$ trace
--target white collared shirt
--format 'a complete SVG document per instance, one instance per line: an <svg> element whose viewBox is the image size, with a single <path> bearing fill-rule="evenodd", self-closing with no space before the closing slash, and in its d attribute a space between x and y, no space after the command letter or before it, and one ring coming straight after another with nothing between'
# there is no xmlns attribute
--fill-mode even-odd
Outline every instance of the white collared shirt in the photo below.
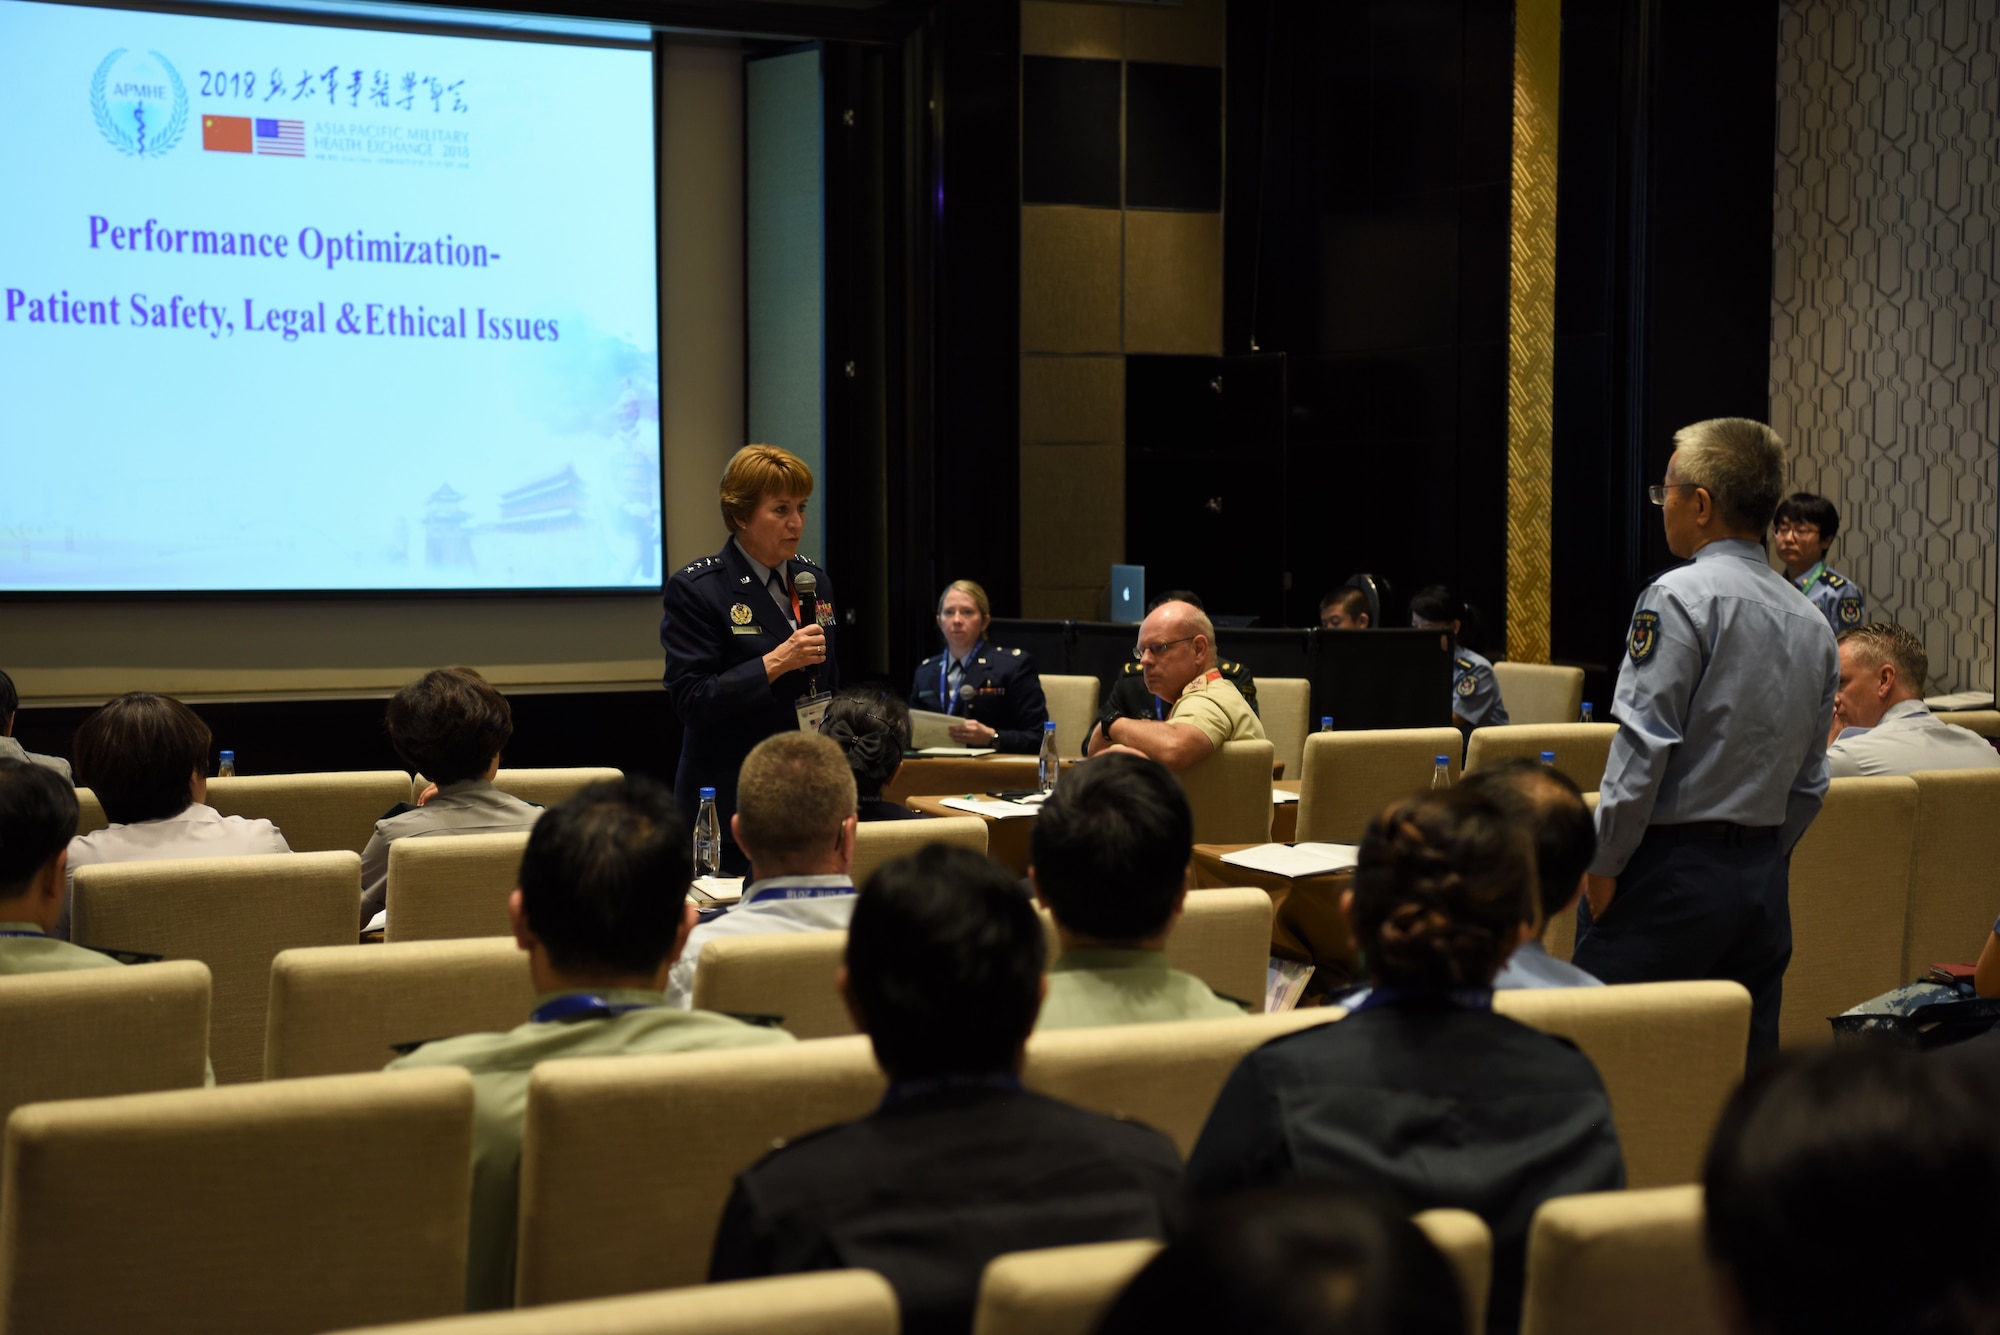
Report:
<svg viewBox="0 0 2000 1335"><path fill-rule="evenodd" d="M851 878L843 873L770 877L753 882L745 890L742 900L732 909L694 927L679 959L672 967L664 997L667 1005L685 1009L692 1007L692 989L700 952L708 941L718 937L780 932L843 931L847 929L857 897Z"/></svg>
<svg viewBox="0 0 2000 1335"><path fill-rule="evenodd" d="M96 864L287 853L291 850L277 827L267 819L225 816L203 803L194 803L178 814L156 820L110 826L72 839L68 847L67 887L64 908L53 936L69 940L74 874L78 867Z"/></svg>

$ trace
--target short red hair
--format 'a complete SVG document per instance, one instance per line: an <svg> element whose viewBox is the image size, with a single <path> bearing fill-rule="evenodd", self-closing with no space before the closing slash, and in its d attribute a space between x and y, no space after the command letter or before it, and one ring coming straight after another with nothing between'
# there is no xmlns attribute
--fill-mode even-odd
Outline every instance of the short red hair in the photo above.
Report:
<svg viewBox="0 0 2000 1335"><path fill-rule="evenodd" d="M739 450L732 458L723 475L720 486L720 510L732 534L745 526L763 498L771 495L800 498L809 497L814 489L814 474L802 458L782 448L765 444L750 444Z"/></svg>

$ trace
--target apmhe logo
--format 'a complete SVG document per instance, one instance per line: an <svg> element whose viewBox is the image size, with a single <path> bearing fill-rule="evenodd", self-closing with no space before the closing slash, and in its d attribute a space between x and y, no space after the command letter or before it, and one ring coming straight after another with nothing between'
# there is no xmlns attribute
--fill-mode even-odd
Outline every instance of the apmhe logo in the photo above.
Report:
<svg viewBox="0 0 2000 1335"><path fill-rule="evenodd" d="M123 154L141 158L159 158L173 149L183 136L188 118L188 98L184 84L171 63L159 51L133 52L121 47L111 52L99 65L91 83L91 105L97 125L107 142Z"/></svg>

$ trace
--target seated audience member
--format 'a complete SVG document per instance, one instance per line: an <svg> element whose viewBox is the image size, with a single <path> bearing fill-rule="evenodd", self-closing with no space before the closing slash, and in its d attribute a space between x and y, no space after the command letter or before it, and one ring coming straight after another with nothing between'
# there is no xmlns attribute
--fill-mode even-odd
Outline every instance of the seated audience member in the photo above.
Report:
<svg viewBox="0 0 2000 1335"><path fill-rule="evenodd" d="M1990 1099L1953 1060L1920 1055L1887 1043L1865 1042L1837 1047L1783 1052L1753 1067L1729 1101L1714 1133L1704 1171L1706 1244L1725 1327L1739 1335L1878 1335L1882 1332L1966 1335L2000 1329L2000 1151Z"/></svg>
<svg viewBox="0 0 2000 1335"><path fill-rule="evenodd" d="M1168 1235L1181 1223L1180 1159L1170 1140L1145 1126L1083 1110L1022 1088L1019 1075L1042 993L1043 941L1040 923L1012 876L969 850L934 845L882 868L867 882L854 913L839 988L890 1083L882 1105L867 1117L793 1141L739 1174L717 1233L710 1280L863 1267L883 1274L898 1294L904 1335L961 1335L969 1329L981 1274L991 1258L1015 1250Z"/></svg>
<svg viewBox="0 0 2000 1335"><path fill-rule="evenodd" d="M1942 983L1926 978L1905 984L1851 1007L1843 1016L1895 1017L1908 1016L1929 1005L1971 1000L2000 998L2000 921L1996 921L1978 956L1970 986L1966 982ZM1940 1030L1930 1035L1928 1041L1941 1045L1958 1039ZM1984 1018L1965 1015L1951 1027L1961 1036L1964 1032L1963 1023ZM1939 963L1960 963L1964 961L1935 961ZM1890 1023L1878 1027L1892 1028Z"/></svg>
<svg viewBox="0 0 2000 1335"><path fill-rule="evenodd" d="M1095 1335L1155 1335L1167 1331L1199 1331L1207 1335L1461 1335L1467 1329L1461 1289L1448 1261L1408 1215L1368 1192L1321 1185L1294 1184L1241 1193L1200 1211L1192 1228L1154 1256L1109 1307Z"/></svg>
<svg viewBox="0 0 2000 1335"><path fill-rule="evenodd" d="M1840 678L1827 757L1831 777L1900 776L1924 770L2000 768L2000 756L1985 738L1934 716L1922 701L1928 670L1928 656L1918 636L1894 624L1879 622L1840 631L1839 640Z"/></svg>
<svg viewBox="0 0 2000 1335"><path fill-rule="evenodd" d="M1866 619L1865 594L1850 580L1827 567L1825 559L1839 529L1839 513L1830 501L1813 493L1797 492L1787 497L1776 509L1773 525L1774 548L1784 565L1787 579L1823 614L1835 632L1861 625Z"/></svg>
<svg viewBox="0 0 2000 1335"><path fill-rule="evenodd" d="M435 669L399 690L388 706L386 720L391 741L401 761L432 784L418 804L398 804L377 823L362 856L361 924L366 928L386 906L390 844L399 839L440 835L515 832L531 828L543 809L494 787L501 752L512 735L511 709L505 697L478 672L466 666Z"/></svg>
<svg viewBox="0 0 2000 1335"><path fill-rule="evenodd" d="M1020 648L1006 648L986 639L992 613L986 590L973 580L954 580L939 597L936 620L946 646L942 651L919 662L907 699L907 706L953 717L948 732L955 746L991 747L1005 753L1038 754L1048 716L1045 694L1031 655Z"/></svg>
<svg viewBox="0 0 2000 1335"><path fill-rule="evenodd" d="M859 820L927 819L927 815L883 798L881 790L897 776L912 738L908 706L901 700L886 694L857 689L840 692L829 706L818 732L833 741L845 755L856 784Z"/></svg>
<svg viewBox="0 0 2000 1335"><path fill-rule="evenodd" d="M278 828L269 820L222 815L205 804L211 731L187 706L169 697L136 691L110 701L84 721L76 733L73 750L80 781L92 788L110 823L107 827L72 839L68 849L68 878L72 886L77 868L102 863L284 853L291 851ZM67 897L54 935L69 940L71 905Z"/></svg>
<svg viewBox="0 0 2000 1335"><path fill-rule="evenodd" d="M50 936L64 909L67 851L76 826L78 805L72 785L48 768L18 760L0 758L0 975L111 967L120 967L111 957Z"/></svg>
<svg viewBox="0 0 2000 1335"><path fill-rule="evenodd" d="M1368 598L1365 590L1350 584L1326 594L1319 604L1319 620L1321 628L1327 630L1372 629L1372 618L1368 608Z"/></svg>
<svg viewBox="0 0 2000 1335"><path fill-rule="evenodd" d="M1451 706L1453 722L1462 729L1509 724L1510 720L1489 660L1459 643L1458 637L1469 614L1466 604L1442 585L1432 585L1420 591L1410 601L1412 628L1448 631L1453 639L1454 664Z"/></svg>
<svg viewBox="0 0 2000 1335"><path fill-rule="evenodd" d="M1097 732L1108 728L1118 718L1163 720L1173 701L1157 696L1147 687L1142 663L1136 660L1123 663L1121 671L1114 676L1090 735L1086 737L1084 754L1089 754ZM1215 667L1230 684L1234 685L1254 712L1259 709L1254 676L1244 664L1217 656ZM1167 602L1183 602L1204 613L1205 606L1201 598L1192 590L1170 590L1151 599L1146 607L1149 614Z"/></svg>
<svg viewBox="0 0 2000 1335"><path fill-rule="evenodd" d="M0 671L0 760L10 759L32 763L51 769L67 780L72 778L71 764L61 757L29 752L14 738L13 733L19 706L18 692L11 678L4 671Z"/></svg>
<svg viewBox="0 0 2000 1335"><path fill-rule="evenodd" d="M1515 950L1492 983L1496 990L1604 985L1598 978L1572 964L1549 955L1543 942L1549 922L1564 914L1573 913L1597 847L1594 820L1574 782L1557 769L1523 758L1465 775L1462 785L1491 799L1516 827L1529 831L1534 841L1540 916L1534 935Z"/></svg>
<svg viewBox="0 0 2000 1335"><path fill-rule="evenodd" d="M1218 996L1202 980L1171 968L1164 953L1167 936L1181 915L1188 888L1192 819L1185 795L1174 776L1154 760L1111 753L1065 777L1041 809L1032 834L1033 862L1029 870L1039 900L1054 916L1063 951L1052 966L1038 1030L1240 1016L1244 1008Z"/></svg>
<svg viewBox="0 0 2000 1335"><path fill-rule="evenodd" d="M700 922L691 933L666 988L667 1005L690 1008L694 979L703 946L720 936L846 929L856 902L850 874L858 819L856 781L846 758L836 744L818 733L790 732L770 736L752 750L739 772L736 811L731 817L732 837L750 861L750 875L739 903Z"/></svg>
<svg viewBox="0 0 2000 1335"><path fill-rule="evenodd" d="M475 1093L472 1205L467 1281L467 1308L481 1310L511 1306L522 1129L530 1074L538 1062L560 1058L687 1051L791 1042L790 1035L707 1012L688 1013L661 1005L660 993L694 916L685 898L691 879L690 833L667 788L646 777L591 785L547 812L532 830L509 906L516 942L527 955L537 998L528 1022L507 1033L476 1034L430 1042L388 1065L392 1071L457 1065L473 1073Z"/></svg>
<svg viewBox="0 0 2000 1335"><path fill-rule="evenodd" d="M1135 656L1141 665L1145 688L1163 703L1164 717L1120 717L1097 727L1090 736L1089 755L1100 755L1114 746L1149 757L1176 771L1190 769L1228 741L1266 739L1266 733L1247 701L1216 665L1213 627L1205 613L1188 602L1171 601L1160 604L1142 622Z"/></svg>
<svg viewBox="0 0 2000 1335"><path fill-rule="evenodd" d="M1569 1044L1494 1013L1491 1003L1493 975L1538 918L1531 842L1490 799L1461 787L1410 798L1372 819L1360 846L1353 888L1342 898L1374 992L1344 1020L1276 1039L1248 1055L1225 1083L1188 1163L1189 1188L1198 1201L1212 1200L1249 1187L1291 1180L1341 1180L1394 1191L1409 1210L1457 1206L1479 1214L1494 1232L1495 1260L1488 1330L1506 1335L1519 1325L1527 1231L1535 1208L1553 1196L1623 1188L1625 1168L1604 1085L1590 1060Z"/></svg>

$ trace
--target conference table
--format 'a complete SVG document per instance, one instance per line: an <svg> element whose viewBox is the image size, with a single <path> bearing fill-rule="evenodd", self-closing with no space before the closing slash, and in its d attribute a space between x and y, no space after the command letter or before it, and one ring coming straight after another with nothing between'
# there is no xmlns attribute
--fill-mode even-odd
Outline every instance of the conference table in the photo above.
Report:
<svg viewBox="0 0 2000 1335"><path fill-rule="evenodd" d="M1358 961L1339 902L1343 893L1352 887L1352 872L1290 877L1225 863L1224 855L1257 846L1250 844L1196 844L1193 849L1192 876L1193 890L1250 886L1264 889L1274 902L1271 953L1276 958L1314 965L1315 972L1306 995L1317 996L1359 980Z"/></svg>

